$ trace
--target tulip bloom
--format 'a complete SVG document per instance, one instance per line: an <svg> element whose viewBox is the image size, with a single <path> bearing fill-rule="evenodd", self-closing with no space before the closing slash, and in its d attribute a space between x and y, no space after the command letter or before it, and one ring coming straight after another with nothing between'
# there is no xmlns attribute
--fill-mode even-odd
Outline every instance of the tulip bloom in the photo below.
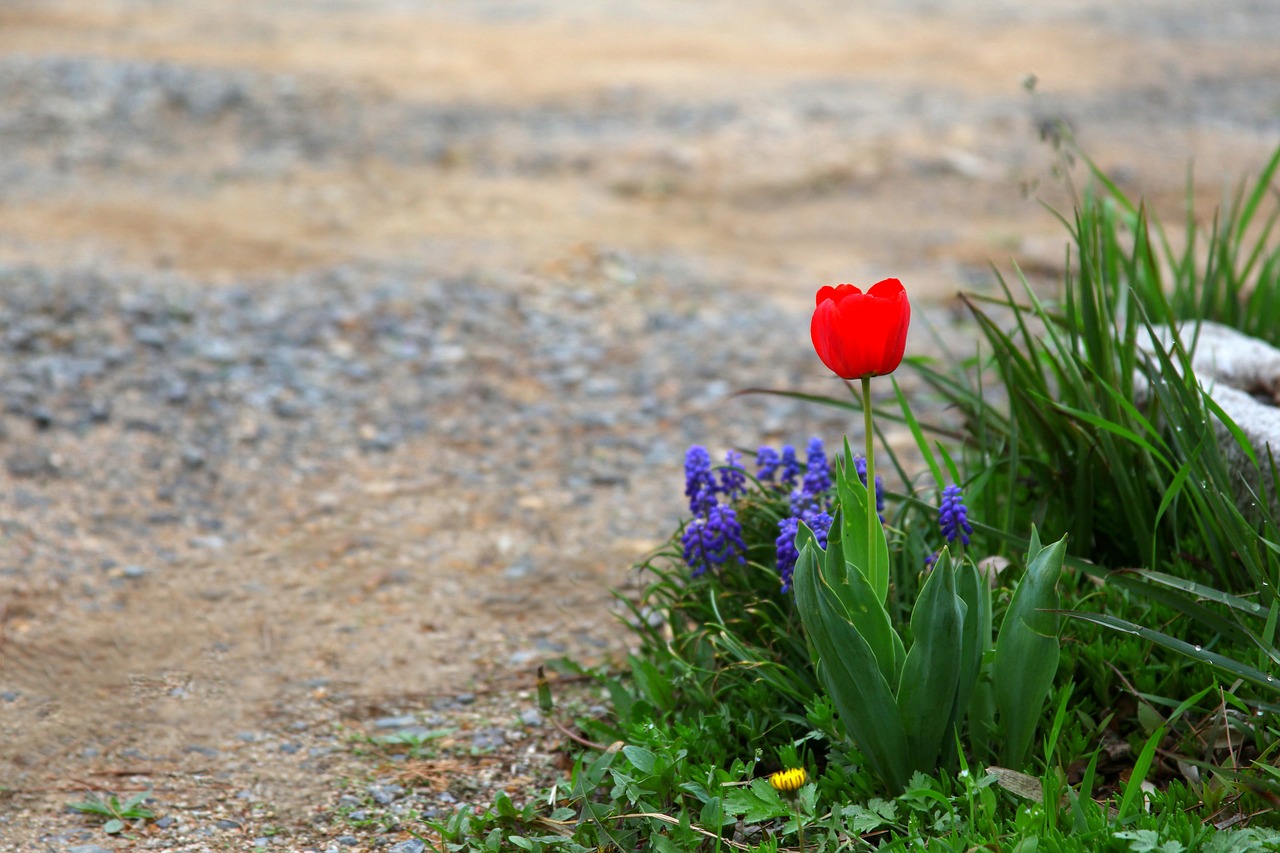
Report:
<svg viewBox="0 0 1280 853"><path fill-rule="evenodd" d="M811 337L817 353L824 364L840 377L848 380L892 373L899 365L903 357L910 315L910 307L904 288L898 279L890 278L879 282L863 293L859 288L849 284L822 287L816 294L816 308L811 323Z"/></svg>

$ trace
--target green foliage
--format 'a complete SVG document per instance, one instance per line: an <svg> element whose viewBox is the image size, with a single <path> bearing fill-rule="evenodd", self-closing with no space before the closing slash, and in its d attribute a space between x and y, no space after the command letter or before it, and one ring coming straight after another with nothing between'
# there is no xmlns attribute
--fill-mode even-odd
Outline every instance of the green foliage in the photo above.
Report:
<svg viewBox="0 0 1280 853"><path fill-rule="evenodd" d="M992 643L989 591L970 562L957 568L945 547L939 554L911 612L909 632L913 644L903 657L904 643L867 578L849 555L866 552L865 543L852 550L844 549L845 513L837 510L825 551L819 547L813 532L802 526L798 542L802 550L795 572L796 604L817 658L820 681L846 729L874 772L894 791L901 791L912 771L935 772L962 729L975 690L990 691L994 702L983 701L971 722L977 754L985 754L992 740L1002 744L1000 758L1007 767L1022 767L1027 757L1058 663L1057 581L1062 569L1066 538L1042 549L1034 529L1026 574L1015 590L990 657L989 675L982 664Z"/></svg>
<svg viewBox="0 0 1280 853"><path fill-rule="evenodd" d="M105 798L91 793L86 800L69 804L69 808L84 814L89 814L105 818L102 830L109 834L117 834L123 832L128 822L154 819L155 813L143 805L152 793L147 791L132 796L122 801L113 793Z"/></svg>
<svg viewBox="0 0 1280 853"><path fill-rule="evenodd" d="M1002 746L1000 757L1004 767L1019 768L1025 762L1040 720L1044 703L1052 686L1059 661L1058 617L1056 613L1058 602L1057 584L1065 555L1066 537L1043 549L1033 527L1026 574L1014 592L997 640L992 673L994 700L999 714L997 732Z"/></svg>
<svg viewBox="0 0 1280 853"><path fill-rule="evenodd" d="M1198 319L1224 322L1280 344L1280 255L1272 246L1279 209L1267 189L1280 168L1279 150L1252 187L1242 186L1210 230L1201 228L1189 204L1184 233L1174 237L1090 164L1095 180L1066 225L1072 244L1063 289L1049 299L1018 274L1012 284L997 274L998 295L965 297L981 337L978 357L909 363L960 424L954 431L917 421L897 384L900 415L929 471L917 479L889 454L906 487L886 508L883 528L867 523L874 495L853 472L849 448L837 463L834 518L824 549L814 531L801 527L793 595L781 593L774 553L779 521L791 513L786 490L758 481L735 502L747 560L693 578L681 559L679 534L644 566L647 587L626 605L640 645L621 673L594 674L613 714L573 721L586 738L612 747L578 753L567 779L520 807L503 796L482 814L465 809L430 827L446 850L781 850L806 837L806 849L1244 852L1280 847L1264 797L1280 796L1280 733L1276 730L1280 554L1273 511L1280 491L1278 467L1253 448L1247 485L1233 478L1220 443L1243 438L1190 373ZM971 545L941 549L933 496L947 482L962 484L975 528ZM767 774L782 767L804 767L810 778L793 800L772 789ZM861 411L863 400L776 393ZM1012 560L995 581L971 554ZM1036 528L1070 533L1043 547ZM1255 824L1222 831L1212 821L1247 820ZM922 572L924 556L937 553L933 571Z"/></svg>

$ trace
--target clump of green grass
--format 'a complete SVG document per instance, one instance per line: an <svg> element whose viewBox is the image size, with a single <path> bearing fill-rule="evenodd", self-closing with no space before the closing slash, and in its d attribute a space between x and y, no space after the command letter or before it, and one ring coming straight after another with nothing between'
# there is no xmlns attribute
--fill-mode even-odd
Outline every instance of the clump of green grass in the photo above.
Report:
<svg viewBox="0 0 1280 853"><path fill-rule="evenodd" d="M69 804L69 808L84 814L92 815L104 818L103 831L109 834L121 834L130 822L155 819L155 813L144 805L152 792L146 791L131 796L122 801L114 794L103 797L91 793L85 800Z"/></svg>

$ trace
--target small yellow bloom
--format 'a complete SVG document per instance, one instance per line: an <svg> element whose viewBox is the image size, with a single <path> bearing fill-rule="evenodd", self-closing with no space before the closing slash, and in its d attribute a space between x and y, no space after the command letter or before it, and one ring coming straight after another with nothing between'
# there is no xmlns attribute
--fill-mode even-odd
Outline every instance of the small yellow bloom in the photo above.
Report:
<svg viewBox="0 0 1280 853"><path fill-rule="evenodd" d="M777 790L785 794L793 794L803 786L807 780L807 772L802 768L792 768L773 773L769 778L769 783Z"/></svg>

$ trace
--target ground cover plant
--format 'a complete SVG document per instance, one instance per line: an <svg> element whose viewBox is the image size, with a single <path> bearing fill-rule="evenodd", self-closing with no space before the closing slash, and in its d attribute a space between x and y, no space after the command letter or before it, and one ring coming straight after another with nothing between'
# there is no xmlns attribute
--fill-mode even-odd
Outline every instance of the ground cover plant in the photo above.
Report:
<svg viewBox="0 0 1280 853"><path fill-rule="evenodd" d="M832 454L820 436L796 447L727 450L718 465L704 447L689 448L685 469L689 516L664 549L645 562L645 594L628 604L640 647L622 671L586 673L563 661L558 670L596 679L613 704L604 718L556 707L554 681L541 684L542 707L578 744L566 782L523 805L502 797L484 814L461 810L422 837L443 850L1001 849L1020 850L1240 851L1280 847L1277 699L1280 543L1273 506L1280 475L1266 450L1240 445L1251 466L1243 480L1226 463L1220 442L1245 440L1189 370L1199 320L1212 320L1266 333L1256 317L1280 305L1280 251L1272 246L1278 153L1204 233L1190 210L1181 245L1099 171L1066 226L1071 239L1070 269L1058 293L1043 297L1020 276L998 279L1000 296L965 298L980 334L979 353L936 362L905 355L899 344L911 313L900 284L820 290L811 333L819 358L848 384L848 394L811 401L862 413L865 448ZM913 369L959 417L959 428L919 423L898 387L879 417L907 423L928 470L914 477L876 438L871 379ZM904 486L891 492L874 472L877 450L894 466Z"/></svg>

